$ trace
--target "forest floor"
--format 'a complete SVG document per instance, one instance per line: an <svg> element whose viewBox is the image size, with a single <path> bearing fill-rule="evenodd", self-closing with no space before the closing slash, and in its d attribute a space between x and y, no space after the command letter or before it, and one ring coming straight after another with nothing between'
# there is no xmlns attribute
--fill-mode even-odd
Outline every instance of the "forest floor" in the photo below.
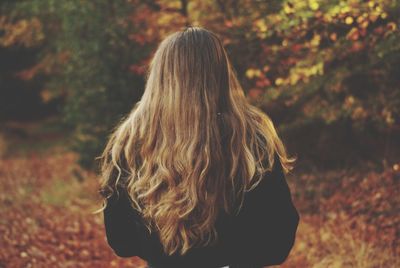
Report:
<svg viewBox="0 0 400 268"><path fill-rule="evenodd" d="M47 128L45 137L35 124L28 128L22 138L7 140L7 145L0 139L0 149L7 147L7 152L0 157L0 255L0 268L9 267L146 267L145 262L138 258L123 259L116 257L106 243L101 213L92 213L102 205L97 195L98 179L94 173L81 169L76 163L77 155L64 149L66 144L57 137L57 130L51 131ZM378 267L400 267L400 227L400 163L382 170L335 170L304 173L297 171L287 177L291 188L294 201L299 210L301 219L295 245L287 260L281 267L355 267L359 268ZM13 126L14 130L21 127Z"/></svg>

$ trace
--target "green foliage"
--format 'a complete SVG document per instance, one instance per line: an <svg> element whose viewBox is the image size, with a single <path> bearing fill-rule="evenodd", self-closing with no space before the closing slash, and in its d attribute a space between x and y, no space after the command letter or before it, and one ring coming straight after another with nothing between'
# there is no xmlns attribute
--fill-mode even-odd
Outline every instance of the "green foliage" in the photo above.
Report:
<svg viewBox="0 0 400 268"><path fill-rule="evenodd" d="M93 167L95 157L100 154L106 139L112 128L124 114L128 112L141 95L144 83L143 77L130 71L130 65L139 61L149 53L150 49L136 44L129 38L137 29L128 18L134 11L134 6L126 1L121 0L113 1L83 1L75 0L65 1L40 0L20 2L17 6L18 12L37 16L44 22L47 39L45 54L51 54L57 61L48 86L55 94L65 94L68 98L64 109L65 123L75 130L73 149L81 154L80 163L87 167Z"/></svg>
<svg viewBox="0 0 400 268"><path fill-rule="evenodd" d="M62 38L59 43L58 50L68 52L70 56L63 74L65 84L69 87L68 94L70 94L69 100L65 108L67 121L76 126L76 136L75 149L81 154L81 163L87 166L93 163L93 157L99 155L109 132L112 127L124 113L128 112L133 104L140 96L143 83L143 79L129 71L129 65L140 60L146 52L129 40L130 33L135 30L133 25L126 18L132 13L132 6L125 1L100 1L96 2L68 1L61 9ZM56 80L56 87L60 80Z"/></svg>

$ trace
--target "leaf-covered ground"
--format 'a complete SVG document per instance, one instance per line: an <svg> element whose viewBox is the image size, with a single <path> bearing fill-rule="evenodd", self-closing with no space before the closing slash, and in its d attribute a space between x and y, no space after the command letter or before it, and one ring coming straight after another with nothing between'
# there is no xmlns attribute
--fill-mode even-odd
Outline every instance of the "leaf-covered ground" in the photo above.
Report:
<svg viewBox="0 0 400 268"><path fill-rule="evenodd" d="M95 176L79 169L74 163L76 156L72 153L60 153L56 154L36 155L9 158L0 160L0 201L3 205L1 207L0 242L1 246L0 255L0 267L144 267L144 262L136 258L128 259L122 259L115 257L106 244L101 215L92 213L100 204L96 198L96 180Z"/></svg>
<svg viewBox="0 0 400 268"><path fill-rule="evenodd" d="M49 149L46 153L37 154L33 153L3 157L0 161L0 246L0 267L146 267L145 262L138 258L122 259L114 255L106 243L103 226L102 215L91 213L101 205L96 194L97 180L95 175L80 169L74 162L77 156L70 152ZM304 174L295 174L288 177L296 204L301 214L301 221L295 246L283 267L400 267L399 257L400 249L399 245L400 171L396 165L378 173L373 171L366 172L334 171L316 175Z"/></svg>
<svg viewBox="0 0 400 268"><path fill-rule="evenodd" d="M398 164L379 172L373 171L345 170L320 173L292 175L292 187L296 203L301 213L301 219L296 244L284 267L355 267L359 268L378 267L400 267L400 261L399 257L400 251L400 168Z"/></svg>

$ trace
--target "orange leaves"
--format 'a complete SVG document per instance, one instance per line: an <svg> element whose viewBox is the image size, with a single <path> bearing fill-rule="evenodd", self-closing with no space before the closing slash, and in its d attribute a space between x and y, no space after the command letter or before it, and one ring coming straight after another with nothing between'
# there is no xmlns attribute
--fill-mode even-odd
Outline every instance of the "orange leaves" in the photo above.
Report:
<svg viewBox="0 0 400 268"><path fill-rule="evenodd" d="M53 98L53 95L51 91L47 89L45 89L40 92L40 96L43 102L46 103L50 102Z"/></svg>
<svg viewBox="0 0 400 268"><path fill-rule="evenodd" d="M283 78L279 77L275 80L275 85L278 86L280 86L284 84L285 80Z"/></svg>
<svg viewBox="0 0 400 268"><path fill-rule="evenodd" d="M369 20L367 19L367 15L365 12L363 15L358 17L357 20L357 22L360 28L365 29L367 28L369 24Z"/></svg>
<svg viewBox="0 0 400 268"><path fill-rule="evenodd" d="M328 4L322 1L306 0L308 1L288 1L284 2L280 11L275 14L263 15L259 14L248 24L253 32L250 41L261 42L260 46L254 45L261 55L252 57L247 63L251 68L246 71L246 77L250 80L250 87L265 89L268 96L271 89L276 88L279 96L286 95L278 100L287 103L294 103L302 98L302 94L310 88L317 85L320 77L331 77L338 80L332 82L338 85L337 89L344 88L349 80L343 79L347 75L351 76L353 67L347 70L345 66L359 66L360 69L369 69L362 62L362 55L375 55L379 44L383 43L381 37L388 35L397 28L391 11L392 7L385 1L373 1L372 5L367 1L351 0ZM354 120L363 120L372 116L376 117L368 106L365 99L361 100L363 104L352 108L351 112L342 110L340 101L335 100L336 91L330 91L330 95L324 99L335 103L326 108L322 103L320 111L312 110L320 115L319 117L326 122L331 122L340 118L351 115ZM265 64L272 67L266 76L269 80L264 80L262 68ZM271 18L280 18L279 22L272 22ZM264 30L268 33L267 37L260 35ZM334 78L336 72L343 74ZM249 29L243 27L243 32ZM385 49L382 45L381 49Z"/></svg>
<svg viewBox="0 0 400 268"><path fill-rule="evenodd" d="M337 40L337 33L331 33L329 36L330 40L334 41L333 42Z"/></svg>
<svg viewBox="0 0 400 268"><path fill-rule="evenodd" d="M258 19L253 22L253 28L255 32L259 38L263 39L267 37L268 25L265 19Z"/></svg>
<svg viewBox="0 0 400 268"><path fill-rule="evenodd" d="M133 73L139 75L144 75L146 70L146 65L147 67L146 63L143 62L139 64L133 64L129 66L129 70Z"/></svg>
<svg viewBox="0 0 400 268"><path fill-rule="evenodd" d="M361 101L357 99L354 96L350 95L345 98L344 104L343 102L342 107L342 108L348 112L353 120L357 120L361 121L365 119L369 116L368 110L365 109L362 105Z"/></svg>
<svg viewBox="0 0 400 268"><path fill-rule="evenodd" d="M390 111L386 106L381 112L381 117L383 118L387 125L391 126L392 125L396 122L395 121L392 111ZM395 170L397 170L396 168Z"/></svg>
<svg viewBox="0 0 400 268"><path fill-rule="evenodd" d="M1 246L0 255L0 263L8 267L135 267L142 268L146 267L145 262L138 258L122 259L115 256L107 244L103 227L101 214L94 215L90 213L99 205L96 200L97 179L94 174L87 172L83 183L79 183L74 177L72 169L77 167L75 163L77 155L71 153L49 154L43 156L33 155L19 157L1 158L0 163L0 196L2 221L0 225L0 242ZM65 197L71 199L58 206L43 201L42 196L49 195L59 181L64 181L63 188L58 189L58 192L63 191L76 193ZM81 202L87 198L91 202ZM80 206L74 210L73 206Z"/></svg>
<svg viewBox="0 0 400 268"><path fill-rule="evenodd" d="M349 32L346 37L348 39L354 41L358 40L360 35L359 33L359 29L355 27L353 27Z"/></svg>
<svg viewBox="0 0 400 268"><path fill-rule="evenodd" d="M351 118L356 121L360 121L366 119L368 115L368 111L363 107L362 106L358 106L352 111L351 116Z"/></svg>
<svg viewBox="0 0 400 268"><path fill-rule="evenodd" d="M397 25L395 25L397 24L393 22L389 22L387 25L387 29L392 32L398 29Z"/></svg>
<svg viewBox="0 0 400 268"><path fill-rule="evenodd" d="M3 158L0 161L0 196L2 221L0 225L1 263L7 267L133 267L142 268L146 267L145 262L137 258L124 259L116 257L106 243L101 215L90 214L97 207L95 195L97 184L95 175L89 172L85 173L85 181L77 184L72 171L75 167L76 154L65 153ZM398 242L399 237L400 215L395 211L400 205L400 200L397 195L400 190L400 163L395 163L381 173L372 171L364 172L335 171L289 175L295 176L296 180L289 180L296 205L300 210L301 219L294 249L282 267L347 267L364 267L359 263L381 264L384 268L400 262L395 256L400 253ZM72 200L66 203L80 206L78 210L74 210L68 205L54 206L41 200L42 193L54 189L54 184L60 180L65 182L63 191L78 193L67 197ZM350 106L357 102L350 95L346 101ZM87 198L90 202L78 201ZM252 94L259 94L255 90Z"/></svg>
<svg viewBox="0 0 400 268"><path fill-rule="evenodd" d="M0 45L7 47L19 44L28 47L34 46L38 44L43 41L44 35L41 22L37 18L27 19L23 19L19 20L14 23L8 22L6 16L0 16L0 30L4 31L4 35L0 36Z"/></svg>
<svg viewBox="0 0 400 268"><path fill-rule="evenodd" d="M67 63L70 58L70 52L64 51L57 54L48 54L41 59L41 61L29 68L18 72L16 75L19 78L23 80L30 80L39 74L46 74L48 75L53 73L61 65ZM47 96L43 96L44 101L52 99L53 96L49 91ZM46 94L48 93L43 93Z"/></svg>
<svg viewBox="0 0 400 268"><path fill-rule="evenodd" d="M349 25L353 24L354 20L353 17L349 16L348 15L345 19L345 23L348 25Z"/></svg>
<svg viewBox="0 0 400 268"><path fill-rule="evenodd" d="M310 41L310 46L313 48L318 47L320 45L321 39L321 35L317 34L314 34L313 38Z"/></svg>
<svg viewBox="0 0 400 268"><path fill-rule="evenodd" d="M256 69L251 68L247 70L245 74L246 74L246 75L249 79L253 79L253 78L261 76L262 72L261 74L261 70L257 69Z"/></svg>
<svg viewBox="0 0 400 268"><path fill-rule="evenodd" d="M225 20L224 25L229 28L232 28L234 26L232 21L230 20Z"/></svg>
<svg viewBox="0 0 400 268"><path fill-rule="evenodd" d="M346 109L350 109L353 105L355 101L354 97L350 95L349 97L348 95L345 99L343 106Z"/></svg>
<svg viewBox="0 0 400 268"><path fill-rule="evenodd" d="M394 172L395 171L399 171L400 169L400 164L394 164L393 167Z"/></svg>
<svg viewBox="0 0 400 268"><path fill-rule="evenodd" d="M264 92L263 90L256 88L252 88L254 89L250 89L248 93L248 96L252 99L256 99L260 97Z"/></svg>
<svg viewBox="0 0 400 268"><path fill-rule="evenodd" d="M297 53L301 51L301 48L302 50L304 46L301 44L293 44L291 48L294 53Z"/></svg>
<svg viewBox="0 0 400 268"><path fill-rule="evenodd" d="M270 67L266 65L267 66L264 66L262 70L253 68L249 68L246 72L245 74L247 78L251 80L255 80L255 84L256 88L254 88L250 89L248 94L250 98L256 99L260 97L264 92L265 88L270 86L271 85L271 81L267 78L265 74L269 71Z"/></svg>
<svg viewBox="0 0 400 268"><path fill-rule="evenodd" d="M256 86L260 88L264 88L269 86L271 85L271 81L267 78L264 76L262 77L256 81Z"/></svg>
<svg viewBox="0 0 400 268"><path fill-rule="evenodd" d="M400 247L398 243L399 236L400 216L396 210L400 205L400 201L397 194L400 190L400 179L399 162L380 173L374 171L364 172L357 170L349 171L341 170L318 173L293 175L295 179L292 189L299 193L295 199L295 203L301 210L301 221L295 245L288 260L282 267L397 267L400 263L397 257L400 252ZM308 191L313 191L313 195L307 195Z"/></svg>

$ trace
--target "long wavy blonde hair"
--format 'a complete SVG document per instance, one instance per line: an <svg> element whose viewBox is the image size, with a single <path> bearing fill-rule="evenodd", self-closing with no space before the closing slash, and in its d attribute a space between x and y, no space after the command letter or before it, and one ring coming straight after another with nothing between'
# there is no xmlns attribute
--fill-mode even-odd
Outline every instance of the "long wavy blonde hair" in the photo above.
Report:
<svg viewBox="0 0 400 268"><path fill-rule="evenodd" d="M260 181L264 173L271 170L274 162L274 154L277 153L285 173L292 169L294 158L288 158L284 145L278 135L270 118L258 108L249 104L235 74L222 43L214 33L199 27L189 27L170 35L161 42L150 64L145 91L141 99L113 131L101 157L101 191L106 205L107 198L117 191L117 185L123 185L130 197L133 208L139 211L149 231L156 231L166 254L171 255L176 252L183 255L192 247L216 242L218 236L214 224L220 209L230 214L239 212L243 202L244 194L254 188Z"/></svg>

